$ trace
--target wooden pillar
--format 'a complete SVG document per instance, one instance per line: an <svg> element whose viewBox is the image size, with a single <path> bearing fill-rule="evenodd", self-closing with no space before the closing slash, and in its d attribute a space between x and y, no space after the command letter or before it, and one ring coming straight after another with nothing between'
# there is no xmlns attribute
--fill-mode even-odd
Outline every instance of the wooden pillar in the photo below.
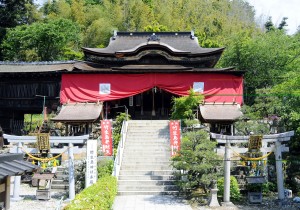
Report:
<svg viewBox="0 0 300 210"><path fill-rule="evenodd" d="M153 88L155 89L152 89L152 116L156 116L155 109L155 94L156 88L155 90L156 87Z"/></svg>
<svg viewBox="0 0 300 210"><path fill-rule="evenodd" d="M10 181L11 183L10 178L11 178L9 175L7 178L6 176L5 183L5 202L4 200L5 204L3 205L5 205L5 209L9 209L10 207Z"/></svg>

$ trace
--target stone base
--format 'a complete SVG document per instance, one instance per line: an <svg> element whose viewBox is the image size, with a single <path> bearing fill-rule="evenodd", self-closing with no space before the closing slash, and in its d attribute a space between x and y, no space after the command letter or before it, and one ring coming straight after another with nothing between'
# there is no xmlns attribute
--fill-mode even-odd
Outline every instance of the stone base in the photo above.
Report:
<svg viewBox="0 0 300 210"><path fill-rule="evenodd" d="M221 202L221 206L232 207L236 206L231 202Z"/></svg>
<svg viewBox="0 0 300 210"><path fill-rule="evenodd" d="M16 202L24 199L24 197L15 197L17 198L11 197L10 199L11 201Z"/></svg>
<svg viewBox="0 0 300 210"><path fill-rule="evenodd" d="M217 195L218 189L211 189L210 192L211 196L210 194L211 198L210 196L209 206L212 207L219 207L220 205L217 199Z"/></svg>

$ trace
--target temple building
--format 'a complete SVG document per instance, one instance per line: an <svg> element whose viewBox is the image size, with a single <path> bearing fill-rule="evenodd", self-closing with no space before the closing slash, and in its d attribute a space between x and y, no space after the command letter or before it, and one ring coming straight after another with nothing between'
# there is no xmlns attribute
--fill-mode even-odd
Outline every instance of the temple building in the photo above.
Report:
<svg viewBox="0 0 300 210"><path fill-rule="evenodd" d="M189 90L193 88L195 92L203 94L205 98L199 109L199 117L202 122L210 123L213 132L230 133L230 125L241 116L240 106L243 102L243 71L237 71L233 67L225 68L214 68L225 48L203 48L199 46L198 41L193 32L115 32L106 48L83 48L84 56L84 61L21 63L11 63L1 62L0 67L0 124L5 132L17 134L21 128L25 114L41 113L44 106L48 107L48 111L61 111L53 120L68 123L78 123L93 122L103 118L114 118L118 112L128 111L133 119L169 119L172 97L188 95Z"/></svg>

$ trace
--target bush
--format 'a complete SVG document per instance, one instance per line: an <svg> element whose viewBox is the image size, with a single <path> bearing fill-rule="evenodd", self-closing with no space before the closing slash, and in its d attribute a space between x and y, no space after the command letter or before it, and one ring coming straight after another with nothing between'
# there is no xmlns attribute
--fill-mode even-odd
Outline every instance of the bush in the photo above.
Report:
<svg viewBox="0 0 300 210"><path fill-rule="evenodd" d="M99 161L98 164L97 168L98 176L99 179L104 176L109 175L111 175L113 170L114 163L113 160L109 160L105 159L106 160Z"/></svg>
<svg viewBox="0 0 300 210"><path fill-rule="evenodd" d="M234 176L230 176L230 198L233 200L239 200L241 196L240 191L237 180ZM219 196L223 196L224 192L224 177L218 179L217 183L218 191L219 189L218 194Z"/></svg>
<svg viewBox="0 0 300 210"><path fill-rule="evenodd" d="M115 196L116 196L117 192L117 181L115 177L110 176L106 175L99 179L96 183L89 187L85 189L80 193L76 195L75 199L67 206L63 209L66 210L92 210L90 209L99 210L110 210L113 204Z"/></svg>
<svg viewBox="0 0 300 210"><path fill-rule="evenodd" d="M126 113L119 113L119 114L116 118L116 119L113 124L113 148L117 148L120 140L121 135L121 131L124 119L125 120L127 121L131 119L131 116L130 115L126 115Z"/></svg>
<svg viewBox="0 0 300 210"><path fill-rule="evenodd" d="M200 188L201 188L206 192L212 180L216 180L218 175L217 170L220 164L219 159L217 155L214 151L215 145L216 147L216 142L210 140L209 135L205 130L200 130L196 132L188 132L184 133L182 140L181 149L178 156L172 157L172 166L179 171L185 171L182 173L174 174L178 176L179 180L176 184L179 186L180 190L187 194Z"/></svg>

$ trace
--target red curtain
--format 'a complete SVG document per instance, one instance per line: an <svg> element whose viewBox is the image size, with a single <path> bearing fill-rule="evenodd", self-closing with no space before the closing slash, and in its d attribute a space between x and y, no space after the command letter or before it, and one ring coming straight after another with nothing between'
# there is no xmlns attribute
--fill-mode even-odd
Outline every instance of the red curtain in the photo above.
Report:
<svg viewBox="0 0 300 210"><path fill-rule="evenodd" d="M242 105L243 99L243 78L244 77L226 74L202 73L147 73L143 74L66 74L62 75L62 81L60 98L61 103L74 102L93 102L114 100L124 98L138 94L155 87L155 86L176 95L183 96L188 95L188 91L193 87L194 82L204 82L204 89L205 101L210 102L236 102ZM110 84L110 94L100 94L99 84Z"/></svg>

